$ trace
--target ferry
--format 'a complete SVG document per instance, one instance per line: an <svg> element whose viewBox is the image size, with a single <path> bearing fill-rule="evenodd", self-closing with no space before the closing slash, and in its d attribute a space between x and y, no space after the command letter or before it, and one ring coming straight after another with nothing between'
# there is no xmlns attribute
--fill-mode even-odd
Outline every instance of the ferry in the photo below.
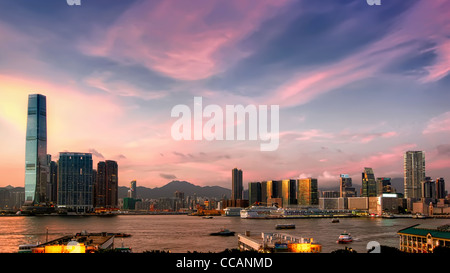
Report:
<svg viewBox="0 0 450 273"><path fill-rule="evenodd" d="M351 237L350 233L349 233L343 232L345 233L341 233L338 239L337 243L349 243L353 241L352 237Z"/></svg>
<svg viewBox="0 0 450 273"><path fill-rule="evenodd" d="M278 210L278 208L274 206L251 206L250 208L242 209L240 212L240 217L246 219L259 219L272 218L276 217L271 213Z"/></svg>
<svg viewBox="0 0 450 273"><path fill-rule="evenodd" d="M234 236L235 234L236 233L227 229L222 229L221 231L213 233L210 233L211 236Z"/></svg>
<svg viewBox="0 0 450 273"><path fill-rule="evenodd" d="M37 243L33 244L25 244L19 245L18 253L32 253L32 249L38 246L41 243Z"/></svg>
<svg viewBox="0 0 450 273"><path fill-rule="evenodd" d="M275 228L278 229L295 229L295 224L277 224Z"/></svg>

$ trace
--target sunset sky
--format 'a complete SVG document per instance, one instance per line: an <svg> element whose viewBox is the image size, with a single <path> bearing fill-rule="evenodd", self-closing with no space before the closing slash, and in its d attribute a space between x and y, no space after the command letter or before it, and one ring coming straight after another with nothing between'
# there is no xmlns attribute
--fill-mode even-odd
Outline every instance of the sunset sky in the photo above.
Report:
<svg viewBox="0 0 450 273"><path fill-rule="evenodd" d="M339 174L349 173L355 184L361 184L361 173L365 167L372 167L376 177L403 177L403 153L408 150L425 150L427 177L444 177L450 187L450 0L382 0L382 6L370 6L363 0L164 0L139 1L81 0L82 6L68 6L65 0L0 0L0 186L24 186L25 138L28 94L39 93L47 96L48 152L56 160L60 152L92 152L95 166L98 161L109 159L119 161L119 186L127 186L135 178L139 186L159 187L173 180L185 180L198 185L216 185L231 188L231 170L235 167L242 169L245 189L248 182L312 176L318 178L319 187L337 186ZM193 108L194 96L203 97L203 105L216 104L225 109L225 105L280 105L280 144L276 151L260 151L260 141L174 141L171 136L171 126L177 119L170 116L174 105L183 104Z"/></svg>

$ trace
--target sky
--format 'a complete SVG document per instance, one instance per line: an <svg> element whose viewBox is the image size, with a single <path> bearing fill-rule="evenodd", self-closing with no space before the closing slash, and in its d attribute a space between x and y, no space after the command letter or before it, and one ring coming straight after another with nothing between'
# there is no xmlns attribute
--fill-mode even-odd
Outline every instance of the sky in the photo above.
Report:
<svg viewBox="0 0 450 273"><path fill-rule="evenodd" d="M0 186L24 186L26 114L28 95L38 93L47 96L48 152L56 161L60 152L92 152L95 168L98 161L115 159L119 165L119 186L129 186L130 180L137 180L138 186L159 187L173 180L185 180L197 185L231 187L231 170L236 167L243 170L244 188L247 182L308 177L318 178L319 187L337 187L340 174L350 174L354 184L360 184L364 167L372 167L376 177L403 177L403 154L409 150L426 151L426 176L445 178L450 188L450 0L382 0L381 6L370 6L363 0L165 0L140 1L82 0L80 6L69 6L65 0L0 0ZM174 140L170 129L177 119L171 116L172 107L182 104L194 109L194 97L202 97L203 107L216 104L225 110L226 105L279 106L279 147L273 151L260 151L261 140Z"/></svg>

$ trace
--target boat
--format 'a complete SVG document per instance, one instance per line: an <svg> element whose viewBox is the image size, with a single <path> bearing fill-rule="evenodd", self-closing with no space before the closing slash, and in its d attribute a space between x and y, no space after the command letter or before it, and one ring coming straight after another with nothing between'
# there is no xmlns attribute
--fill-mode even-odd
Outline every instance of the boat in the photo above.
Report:
<svg viewBox="0 0 450 273"><path fill-rule="evenodd" d="M213 216L204 216L201 218L206 219L213 219Z"/></svg>
<svg viewBox="0 0 450 273"><path fill-rule="evenodd" d="M211 236L234 236L236 232L230 231L227 229L222 229L221 231L213 233L210 233Z"/></svg>
<svg viewBox="0 0 450 273"><path fill-rule="evenodd" d="M349 243L353 241L353 240L350 233L344 232L345 233L341 233L338 239L337 243Z"/></svg>
<svg viewBox="0 0 450 273"><path fill-rule="evenodd" d="M32 253L32 249L38 246L41 243L31 243L29 244L23 244L19 245L19 248L18 253Z"/></svg>
<svg viewBox="0 0 450 273"><path fill-rule="evenodd" d="M331 223L338 223L341 221L339 219L335 218L336 219L332 219Z"/></svg>
<svg viewBox="0 0 450 273"><path fill-rule="evenodd" d="M295 224L277 224L275 228L278 229L295 229Z"/></svg>
<svg viewBox="0 0 450 273"><path fill-rule="evenodd" d="M417 219L424 219L427 217L425 215L418 213L414 215L413 214L412 218Z"/></svg>
<svg viewBox="0 0 450 273"><path fill-rule="evenodd" d="M240 217L246 219L260 219L275 218L272 212L273 212L279 209L278 208L274 206L251 206L250 208L242 209L240 212Z"/></svg>

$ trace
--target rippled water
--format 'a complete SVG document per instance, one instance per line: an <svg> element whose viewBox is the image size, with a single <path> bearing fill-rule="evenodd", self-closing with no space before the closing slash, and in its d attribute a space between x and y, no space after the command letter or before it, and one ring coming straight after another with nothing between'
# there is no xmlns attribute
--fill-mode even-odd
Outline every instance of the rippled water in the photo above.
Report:
<svg viewBox="0 0 450 273"><path fill-rule="evenodd" d="M169 250L176 253L196 252L219 252L228 249L237 248L237 236L224 237L216 236L209 236L209 233L218 231L222 228L226 228L237 233L243 233L247 230L253 233L268 232L276 232L275 225L281 223L294 223L297 228L290 230L285 230L281 232L306 237L312 237L322 245L322 252L330 252L334 250L344 248L344 246L335 244L339 234L346 231L351 233L355 241L347 245L358 252L366 252L366 246L369 241L377 241L382 245L398 247L399 241L396 231L415 224L434 225L448 224L450 219L412 219L352 218L340 219L340 223L331 223L331 219L326 218L320 219L266 220L256 219L242 219L238 217L215 217L211 219L204 219L200 217L181 215L121 215L113 217L77 216L66 216L0 217L0 253L17 252L18 244L45 242L47 230L49 240L87 230L89 232L122 232L131 234L131 237L115 239L115 245L132 247L133 252L142 252L146 250Z"/></svg>

